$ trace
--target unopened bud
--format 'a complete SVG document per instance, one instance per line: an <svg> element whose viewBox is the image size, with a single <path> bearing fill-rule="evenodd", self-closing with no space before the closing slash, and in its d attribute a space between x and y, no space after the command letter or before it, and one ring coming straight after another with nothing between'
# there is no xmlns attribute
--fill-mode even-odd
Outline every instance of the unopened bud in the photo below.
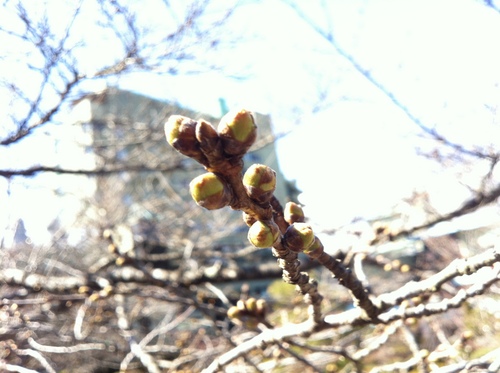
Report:
<svg viewBox="0 0 500 373"><path fill-rule="evenodd" d="M118 266L123 266L126 262L126 258L122 256L115 258L115 264Z"/></svg>
<svg viewBox="0 0 500 373"><path fill-rule="evenodd" d="M217 155L217 151L221 152L220 151L220 141L219 136L217 132L213 126L208 122L204 120L200 120L197 122L195 134L196 138L199 143L200 148L204 154L208 156L209 154Z"/></svg>
<svg viewBox="0 0 500 373"><path fill-rule="evenodd" d="M252 224L249 230L248 234L248 238L251 243L256 247L263 248L272 247L278 238L280 234L278 226L272 221L261 221L259 220Z"/></svg>
<svg viewBox="0 0 500 373"><path fill-rule="evenodd" d="M253 314L256 312L257 308L256 303L257 305L257 302L255 298L251 297L252 298L248 298L245 302L245 306L248 312L252 314Z"/></svg>
<svg viewBox="0 0 500 373"><path fill-rule="evenodd" d="M89 286L80 286L78 289L78 293L81 294L90 293L91 289Z"/></svg>
<svg viewBox="0 0 500 373"><path fill-rule="evenodd" d="M287 202L284 209L284 217L285 221L291 224L298 222L304 222L305 216L302 207L296 203L292 202Z"/></svg>
<svg viewBox="0 0 500 373"><path fill-rule="evenodd" d="M267 309L267 304L265 300L263 299L258 299L256 302L256 308L257 316L263 317L264 316L265 316Z"/></svg>
<svg viewBox="0 0 500 373"><path fill-rule="evenodd" d="M269 201L275 191L276 185L276 172L268 166L260 164L254 164L248 168L243 177L243 184L249 197L259 203L264 203Z"/></svg>
<svg viewBox="0 0 500 373"><path fill-rule="evenodd" d="M223 148L225 153L231 155L244 155L254 142L256 138L257 131L254 119L251 113L245 110L240 110L238 111L230 111L222 118L218 127L218 132L222 141Z"/></svg>
<svg viewBox="0 0 500 373"><path fill-rule="evenodd" d="M304 250L303 252L307 255L312 259L315 259L319 257L324 251L324 247L322 243L319 238L315 236L314 241L311 245L311 246Z"/></svg>
<svg viewBox="0 0 500 373"><path fill-rule="evenodd" d="M301 252L307 249L311 246L314 241L315 237L311 226L305 223L294 223L288 227L284 235L283 240L285 246L290 250L296 252Z"/></svg>
<svg viewBox="0 0 500 373"><path fill-rule="evenodd" d="M164 128L167 141L169 144L182 154L192 158L203 164L206 164L206 158L201 151L199 143L196 137L196 129L197 123L195 120L179 115L172 115L165 124Z"/></svg>
<svg viewBox="0 0 500 373"><path fill-rule="evenodd" d="M219 209L228 205L231 200L231 193L229 188L224 181L222 181L215 173L206 173L193 179L189 185L191 194L196 203L200 206L210 210Z"/></svg>
<svg viewBox="0 0 500 373"><path fill-rule="evenodd" d="M237 306L233 306L229 308L227 312L227 316L232 319L236 319L240 317L241 315L241 311Z"/></svg>

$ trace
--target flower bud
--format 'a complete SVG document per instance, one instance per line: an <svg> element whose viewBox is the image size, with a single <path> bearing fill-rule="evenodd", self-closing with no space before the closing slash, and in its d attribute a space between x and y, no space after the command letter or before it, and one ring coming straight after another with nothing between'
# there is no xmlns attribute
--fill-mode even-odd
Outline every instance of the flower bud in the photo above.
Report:
<svg viewBox="0 0 500 373"><path fill-rule="evenodd" d="M241 311L237 306L233 306L229 308L227 312L227 316L231 319L236 319L240 317L241 315Z"/></svg>
<svg viewBox="0 0 500 373"><path fill-rule="evenodd" d="M192 158L203 164L206 163L206 158L201 151L199 143L196 137L196 129L197 123L195 120L179 115L171 115L165 124L164 128L167 141L169 144L182 154Z"/></svg>
<svg viewBox="0 0 500 373"><path fill-rule="evenodd" d="M219 136L217 132L213 126L208 122L204 120L201 120L197 122L195 133L196 138L199 143L200 148L205 155L214 154L218 151L220 151L220 141Z"/></svg>
<svg viewBox="0 0 500 373"><path fill-rule="evenodd" d="M267 309L267 304L265 300L261 298L256 301L256 313L258 317L262 317L265 316Z"/></svg>
<svg viewBox="0 0 500 373"><path fill-rule="evenodd" d="M250 198L259 203L264 203L269 201L273 194L276 187L276 172L268 166L260 164L254 164L248 168L243 177L243 184L247 193Z"/></svg>
<svg viewBox="0 0 500 373"><path fill-rule="evenodd" d="M255 298L251 297L252 298L248 298L245 302L245 305L246 309L249 313L253 314L256 312L257 308L257 301Z"/></svg>
<svg viewBox="0 0 500 373"><path fill-rule="evenodd" d="M294 223L288 227L284 235L283 240L284 245L290 250L296 252L301 252L309 248L313 244L315 237L312 229L310 225L304 223L298 222L300 223Z"/></svg>
<svg viewBox="0 0 500 373"><path fill-rule="evenodd" d="M305 216L301 206L293 202L287 202L284 209L284 218L287 223L292 224L296 222L304 222Z"/></svg>
<svg viewBox="0 0 500 373"><path fill-rule="evenodd" d="M231 155L244 155L254 142L256 138L257 132L254 119L251 113L243 109L238 111L230 111L222 118L218 127L218 132L222 141L223 148L225 153Z"/></svg>
<svg viewBox="0 0 500 373"><path fill-rule="evenodd" d="M191 194L196 203L200 206L210 210L219 209L228 205L231 200L231 191L224 181L222 181L215 173L206 173L193 179L189 185Z"/></svg>
<svg viewBox="0 0 500 373"><path fill-rule="evenodd" d="M248 238L251 243L256 247L263 248L272 247L278 238L280 234L278 226L272 221L263 221L257 220L250 228L248 234Z"/></svg>
<svg viewBox="0 0 500 373"><path fill-rule="evenodd" d="M319 257L324 251L324 247L322 243L319 238L315 236L314 241L311 245L311 246L304 250L303 252L307 255L312 259L315 259Z"/></svg>

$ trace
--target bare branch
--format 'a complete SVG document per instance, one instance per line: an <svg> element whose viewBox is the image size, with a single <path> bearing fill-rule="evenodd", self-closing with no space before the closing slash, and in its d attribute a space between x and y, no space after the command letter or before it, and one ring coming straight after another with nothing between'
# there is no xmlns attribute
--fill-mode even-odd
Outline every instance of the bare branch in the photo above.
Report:
<svg viewBox="0 0 500 373"><path fill-rule="evenodd" d="M348 61L355 70L382 93L411 120L415 124L423 131L442 144L453 149L459 153L468 155L476 158L488 160L497 160L500 154L492 154L479 151L479 150L467 148L462 145L453 142L441 134L433 127L424 123L410 108L401 101L396 94L389 88L368 69L361 65L354 55L350 54L348 51L341 47L335 36L331 27L326 30L321 28L318 22L308 17L306 13L302 11L297 4L291 0L283 1L294 10L299 18L300 18L309 26L321 37L331 45L337 53Z"/></svg>
<svg viewBox="0 0 500 373"><path fill-rule="evenodd" d="M412 281L395 291L383 294L377 297L377 302L380 302L382 308L386 309L398 305L404 300L420 294L431 293L436 291L446 282L456 277L471 274L476 272L481 268L490 266L500 261L500 251L497 249L491 249L470 258L460 259L456 259L445 268L436 274L426 279L417 282ZM492 279L496 275L492 273Z"/></svg>
<svg viewBox="0 0 500 373"><path fill-rule="evenodd" d="M386 235L378 235L370 244L374 245L384 240L388 239L392 241L404 237L409 236L418 231L430 228L442 222L449 221L455 218L471 213L484 206L488 205L497 200L500 196L500 184L486 193L478 195L464 202L464 204L459 208L447 214L438 217L424 224L396 232L390 232Z"/></svg>
<svg viewBox="0 0 500 373"><path fill-rule="evenodd" d="M72 169L68 169L57 167L35 166L21 170L0 170L0 176L8 178L15 176L33 176L39 173L47 173L65 174L76 175L99 176L114 174L124 172L170 172L176 170L186 170L186 167L182 164L164 166L160 165L156 167L151 167L147 165L139 164L137 165L131 164L129 165L125 165L112 168L110 167L93 169L93 170Z"/></svg>

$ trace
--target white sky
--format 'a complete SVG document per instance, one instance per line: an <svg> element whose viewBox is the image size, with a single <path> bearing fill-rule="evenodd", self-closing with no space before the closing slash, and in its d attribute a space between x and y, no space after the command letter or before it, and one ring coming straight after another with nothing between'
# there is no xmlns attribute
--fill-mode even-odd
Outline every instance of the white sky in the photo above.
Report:
<svg viewBox="0 0 500 373"><path fill-rule="evenodd" d="M375 216L389 212L391 206L414 189L431 191L431 200L441 212L456 208L469 194L467 188L456 181L455 174L444 174L440 168L415 155L415 143L429 147L415 136L420 132L408 118L317 35L288 7L278 0L270 0L258 5L248 5L235 23L257 38L236 48L228 58L232 66L239 64L253 74L253 78L242 82L224 80L217 74L167 79L165 84L146 84L144 91L159 97L173 96L180 102L198 110L218 113L218 98L223 97L230 107L242 106L271 115L278 132L293 129L293 133L278 142L281 167L288 178L297 180L308 216L325 226L342 224L357 216ZM476 1L455 0L429 1L361 1L329 1L329 13L324 12L317 1L300 3L308 16L320 25L326 27L331 23L338 43L402 100L424 123L434 126L450 139L465 144L497 144L500 139L500 118L493 108L498 108L500 100L500 54L497 47L500 34L500 14ZM328 109L316 114L308 114L308 106L317 102L320 89L328 91ZM134 89L134 82L123 85Z"/></svg>
<svg viewBox="0 0 500 373"><path fill-rule="evenodd" d="M345 223L358 216L370 217L389 213L391 206L414 190L430 190L433 203L442 211L454 208L468 195L466 188L435 165L415 155L415 144L429 146L415 135L419 133L415 125L382 94L378 91L326 42L316 34L288 7L278 0L256 2L248 1L238 10L231 24L237 31L244 30L247 37L230 52L218 57L233 71L250 75L250 79L238 81L214 72L197 75L160 78L142 75L120 80L121 87L166 100L173 100L199 111L220 114L218 99L223 97L230 108L240 106L271 115L277 132L294 131L277 143L281 167L288 178L297 181L308 216L315 222L329 228ZM500 138L500 77L498 43L500 39L500 14L473 0L337 1L299 2L309 18L322 27L332 26L339 45L357 58L362 65L391 90L420 118L457 142L498 145ZM41 239L47 235L34 229L41 219L34 211L44 211L44 207L33 209L31 190L10 203L33 218L31 233ZM309 108L318 101L320 89L328 92L326 109L315 114ZM327 11L321 10L320 3L330 4ZM5 226L6 216L3 212L1 224Z"/></svg>

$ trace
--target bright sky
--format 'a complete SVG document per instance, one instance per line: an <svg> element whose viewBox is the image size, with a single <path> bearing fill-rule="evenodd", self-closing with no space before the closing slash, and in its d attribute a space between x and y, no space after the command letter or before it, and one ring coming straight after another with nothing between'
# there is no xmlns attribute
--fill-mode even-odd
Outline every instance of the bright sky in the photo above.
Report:
<svg viewBox="0 0 500 373"><path fill-rule="evenodd" d="M271 115L278 133L293 128L293 133L278 142L281 167L288 178L297 180L308 215L315 221L329 227L345 223L357 216L376 216L389 213L389 209L402 197L410 195L413 189L431 191L431 200L441 213L456 208L469 195L467 187L457 182L455 172L443 173L439 167L415 155L415 144L428 148L429 144L418 139L419 129L408 118L362 76L324 40L307 26L290 7L277 0L270 0L257 5L248 4L234 23L257 37L237 47L227 58L233 67L239 64L254 76L242 82L223 79L217 74L167 79L166 84L152 83L146 85L143 91L158 97L175 97L180 102L198 110L219 113L218 98L223 97L230 107L243 106ZM500 101L500 54L495 46L500 35L500 14L476 1L452 0L360 1L299 2L307 17L326 30L331 24L337 42L395 94L425 123L436 128L451 139L465 145L494 143L500 136L498 105ZM310 106L317 102L321 90L327 90L326 109L316 114L310 113ZM318 4L328 4L327 12ZM134 89L134 82L124 85Z"/></svg>
<svg viewBox="0 0 500 373"><path fill-rule="evenodd" d="M279 0L244 1L231 23L235 30L245 30L246 37L229 53L218 56L234 72L251 75L250 79L234 80L215 72L197 75L169 77L134 76L120 81L121 87L166 100L173 100L199 111L220 114L218 99L223 97L230 108L241 106L270 115L277 132L294 131L277 143L281 166L288 179L297 180L308 217L323 227L331 228L345 223L358 216L371 217L389 213L392 205L415 190L431 190L431 200L442 212L456 207L468 195L467 188L456 181L454 171L443 173L439 167L415 155L415 144L425 147L430 145L416 136L418 129L406 116L360 74L289 7ZM338 43L396 95L421 119L455 141L467 144L497 144L500 137L500 116L498 109L500 97L500 54L497 47L500 34L500 13L472 0L410 0L348 1L334 0L298 2L307 18L326 30L331 26ZM318 103L322 91L327 93L323 110L312 114L311 106ZM20 211L27 211L29 205L19 196ZM32 235L46 238L46 232ZM327 10L322 9L320 4L328 4Z"/></svg>

